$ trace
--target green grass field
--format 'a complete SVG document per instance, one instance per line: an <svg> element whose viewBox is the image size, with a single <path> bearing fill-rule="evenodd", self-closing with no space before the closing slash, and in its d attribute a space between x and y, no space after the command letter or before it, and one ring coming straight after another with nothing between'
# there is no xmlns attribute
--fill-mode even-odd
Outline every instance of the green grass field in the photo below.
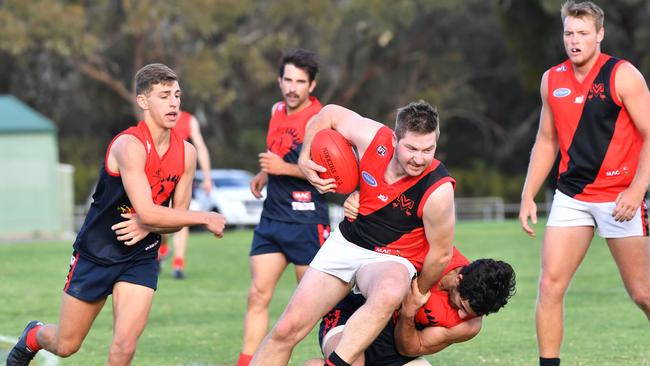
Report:
<svg viewBox="0 0 650 366"><path fill-rule="evenodd" d="M168 263L160 279L149 323L139 343L134 365L234 365L241 345L242 323L249 277L247 255L253 231L229 231L220 241L206 234L191 234L187 264L187 280L171 280ZM474 339L464 344L455 345L430 358L432 365L537 365L537 355L534 331L534 308L541 239L531 239L524 235L515 221L499 223L459 223L456 234L456 245L468 258L492 257L511 262L517 273L518 291L506 308L486 318L482 332ZM628 298L604 241L597 239L593 244L571 287L566 302L567 325L562 353L564 365L650 365L650 326L645 316ZM56 321L61 293L71 252L71 243L36 243L0 244L0 336L16 338L29 320ZM105 362L111 335L111 315L110 299L95 323L80 352L66 360L61 360L60 365L99 365ZM295 286L293 271L288 271L282 279L271 308L272 323L282 311ZM316 336L313 331L296 349L290 365L299 365L306 359L319 355ZM0 344L0 365L3 365L7 344ZM537 225L540 235L543 226Z"/></svg>

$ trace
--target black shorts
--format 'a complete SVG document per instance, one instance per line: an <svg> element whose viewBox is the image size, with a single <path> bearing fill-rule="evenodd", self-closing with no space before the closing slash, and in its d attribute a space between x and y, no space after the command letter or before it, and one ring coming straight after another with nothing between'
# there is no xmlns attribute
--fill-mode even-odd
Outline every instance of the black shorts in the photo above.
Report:
<svg viewBox="0 0 650 366"><path fill-rule="evenodd" d="M255 229L251 248L249 256L272 253L282 253L290 263L298 265L308 265L312 260L329 234L330 230L329 225L319 224L291 223L262 217L259 223Z"/></svg>
<svg viewBox="0 0 650 366"><path fill-rule="evenodd" d="M414 357L408 357L400 355L395 347L394 336L394 321L391 320L365 352L365 366L401 366L415 359ZM354 312L365 303L365 299L362 295L351 293L322 318L318 335L319 337L319 344L323 349L323 340L329 331L339 326L345 325L347 321Z"/></svg>
<svg viewBox="0 0 650 366"><path fill-rule="evenodd" d="M114 285L118 282L127 282L151 288L157 290L158 270L155 258L150 258L137 260L105 266L90 261L80 256L78 252L74 251L72 255L69 271L64 288L64 291L68 294L83 301L92 302L104 299L112 293Z"/></svg>

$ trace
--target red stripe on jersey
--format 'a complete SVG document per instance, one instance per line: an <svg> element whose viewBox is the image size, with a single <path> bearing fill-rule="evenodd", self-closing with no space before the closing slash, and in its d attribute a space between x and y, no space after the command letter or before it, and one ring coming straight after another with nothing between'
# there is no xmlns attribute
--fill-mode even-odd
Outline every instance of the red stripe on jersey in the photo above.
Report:
<svg viewBox="0 0 650 366"><path fill-rule="evenodd" d="M455 189L455 180L451 177L446 177L441 179L433 185L428 189L427 190L423 196L418 207L417 213L418 217L422 217L424 207L430 195L439 187L443 184L448 182L452 184L452 188Z"/></svg>
<svg viewBox="0 0 650 366"><path fill-rule="evenodd" d="M66 282L64 287L64 291L67 291L68 288L73 274L79 259L79 253L75 253L74 260L75 261L71 264L71 268L69 270L68 277L67 275Z"/></svg>

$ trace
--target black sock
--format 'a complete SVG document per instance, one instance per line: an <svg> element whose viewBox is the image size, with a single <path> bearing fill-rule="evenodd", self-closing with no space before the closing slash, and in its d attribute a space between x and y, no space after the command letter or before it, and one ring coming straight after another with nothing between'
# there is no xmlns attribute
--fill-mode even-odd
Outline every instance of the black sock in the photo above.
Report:
<svg viewBox="0 0 650 366"><path fill-rule="evenodd" d="M539 360L539 365L542 366L559 366L560 364L560 358L548 358L540 357Z"/></svg>
<svg viewBox="0 0 650 366"><path fill-rule="evenodd" d="M324 365L325 366L351 366L351 365L343 360L334 352L332 352L326 361Z"/></svg>

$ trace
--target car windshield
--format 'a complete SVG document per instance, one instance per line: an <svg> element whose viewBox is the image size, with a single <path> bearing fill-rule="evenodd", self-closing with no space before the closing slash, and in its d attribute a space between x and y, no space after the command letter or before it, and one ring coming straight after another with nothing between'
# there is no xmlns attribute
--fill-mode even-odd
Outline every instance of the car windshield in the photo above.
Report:
<svg viewBox="0 0 650 366"><path fill-rule="evenodd" d="M213 178L213 185L216 187L248 187L250 179L243 177L226 177L222 178Z"/></svg>

